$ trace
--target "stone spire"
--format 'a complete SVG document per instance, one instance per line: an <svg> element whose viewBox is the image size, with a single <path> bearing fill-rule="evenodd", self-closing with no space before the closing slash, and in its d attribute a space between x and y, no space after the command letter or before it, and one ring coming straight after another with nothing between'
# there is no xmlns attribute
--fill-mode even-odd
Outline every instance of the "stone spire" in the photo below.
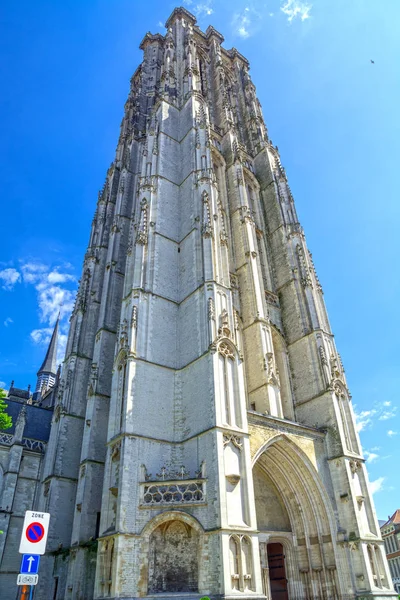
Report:
<svg viewBox="0 0 400 600"><path fill-rule="evenodd" d="M59 313L43 363L37 373L37 380L35 394L36 395L42 391L43 387L47 388L53 386L56 380L57 368L57 353L59 329L60 313ZM36 396L33 400L37 400Z"/></svg>

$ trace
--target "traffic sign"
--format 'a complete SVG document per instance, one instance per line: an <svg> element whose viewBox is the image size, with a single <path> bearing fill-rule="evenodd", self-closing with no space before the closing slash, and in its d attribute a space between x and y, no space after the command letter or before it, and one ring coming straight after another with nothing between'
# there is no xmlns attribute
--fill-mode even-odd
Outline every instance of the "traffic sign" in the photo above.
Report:
<svg viewBox="0 0 400 600"><path fill-rule="evenodd" d="M38 581L38 575L36 574L32 575L28 574L19 574L17 578L17 585L28 585L32 586L33 585L37 585Z"/></svg>
<svg viewBox="0 0 400 600"><path fill-rule="evenodd" d="M36 555L24 554L22 558L20 570L20 574L37 574L38 572L40 560L40 556Z"/></svg>
<svg viewBox="0 0 400 600"><path fill-rule="evenodd" d="M43 555L45 552L50 517L49 513L38 512L34 511L26 511L22 532L19 550L20 554L39 555Z"/></svg>

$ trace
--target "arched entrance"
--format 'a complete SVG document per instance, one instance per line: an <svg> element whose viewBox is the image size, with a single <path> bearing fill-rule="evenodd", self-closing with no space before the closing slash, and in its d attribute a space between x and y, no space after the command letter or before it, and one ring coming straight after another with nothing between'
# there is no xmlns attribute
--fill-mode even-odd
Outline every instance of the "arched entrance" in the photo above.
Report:
<svg viewBox="0 0 400 600"><path fill-rule="evenodd" d="M329 499L325 493L317 472L302 450L283 434L275 437L257 453L254 461L253 474L255 501L260 548L260 557L264 586L264 592L270 600L292 600L296 598L338 598L341 594L339 579L336 574L335 535L335 522Z"/></svg>
<svg viewBox="0 0 400 600"><path fill-rule="evenodd" d="M179 520L172 520L161 524L151 533L149 541L149 567L148 594L163 593L192 592L198 592L198 566L199 534L189 525Z"/></svg>

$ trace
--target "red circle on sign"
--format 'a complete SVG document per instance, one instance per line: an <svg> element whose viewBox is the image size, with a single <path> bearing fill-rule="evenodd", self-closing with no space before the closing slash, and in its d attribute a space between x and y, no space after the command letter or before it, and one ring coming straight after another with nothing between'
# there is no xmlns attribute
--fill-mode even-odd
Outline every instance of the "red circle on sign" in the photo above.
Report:
<svg viewBox="0 0 400 600"><path fill-rule="evenodd" d="M44 528L42 524L37 522L34 522L29 524L29 525L26 529L26 537L30 543L35 543L39 542L43 539L45 532Z"/></svg>

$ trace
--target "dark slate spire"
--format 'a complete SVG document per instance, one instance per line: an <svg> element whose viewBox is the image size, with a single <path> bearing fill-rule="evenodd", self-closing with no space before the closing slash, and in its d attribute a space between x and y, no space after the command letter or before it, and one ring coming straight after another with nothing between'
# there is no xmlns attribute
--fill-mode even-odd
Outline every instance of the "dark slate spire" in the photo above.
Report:
<svg viewBox="0 0 400 600"><path fill-rule="evenodd" d="M45 358L42 365L37 374L38 376L43 373L51 373L56 375L57 371L57 349L58 341L59 325L60 315L59 313L55 326L48 348Z"/></svg>

